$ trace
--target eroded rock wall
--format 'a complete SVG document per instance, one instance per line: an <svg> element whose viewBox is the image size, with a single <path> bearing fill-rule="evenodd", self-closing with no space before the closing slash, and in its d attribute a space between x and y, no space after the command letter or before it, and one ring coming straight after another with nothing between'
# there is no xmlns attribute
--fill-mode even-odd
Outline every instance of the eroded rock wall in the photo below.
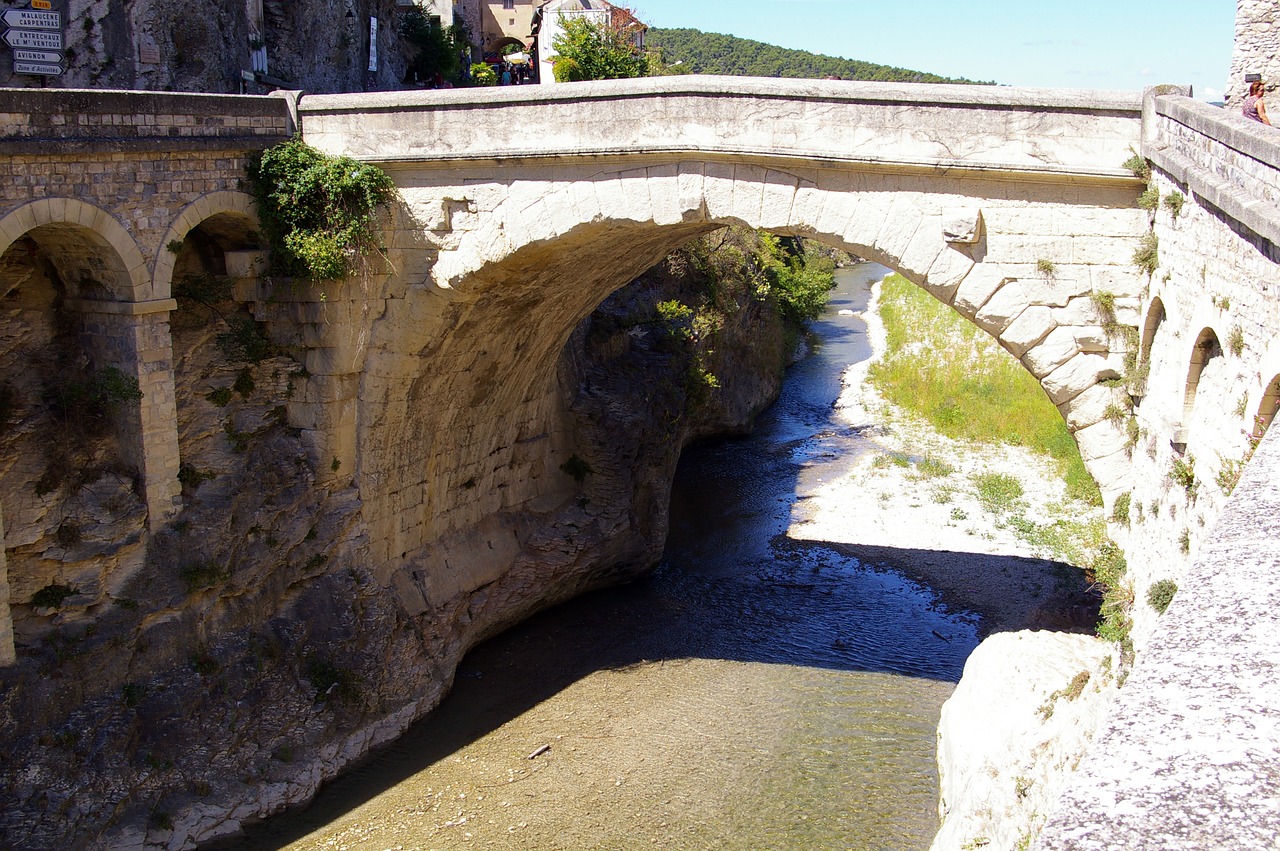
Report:
<svg viewBox="0 0 1280 851"><path fill-rule="evenodd" d="M184 458L201 476L184 478L184 512L149 542L146 563L94 623L68 623L22 649L17 665L0 673L0 792L6 799L0 834L19 847L49 847L74 839L91 847L188 847L234 831L239 823L306 800L322 782L438 704L467 648L528 614L587 589L637 576L655 564L665 536L670 483L681 447L696 436L744 428L777 392L784 355L782 327L772 306L747 298L728 312L712 353L671 335L653 306L665 297L696 301L703 284L660 269L612 297L575 330L551 366L551 388L507 388L505 392L531 396L558 440L526 447L531 467L540 464L548 484L538 500L456 523L423 549L393 566L371 556L369 508L351 477L317 469L302 434L273 412L310 378L289 358L269 357L253 365L227 364L196 314L178 323L174 343ZM722 376L719 390L691 393L690 366L698 357ZM449 491L464 503L509 479L477 476ZM473 566L452 583L444 558L473 559L490 573L476 586ZM401 446L405 459L425 459L430 443ZM267 324L275 340L288 338L278 316Z"/></svg>
<svg viewBox="0 0 1280 851"><path fill-rule="evenodd" d="M259 71L291 88L317 92L365 91L396 88L405 74L406 63L397 30L397 0L131 0L55 0L54 9L63 13L65 44L65 74L52 78L13 74L10 63L0 64L0 87L49 86L66 88L131 89L161 91L262 93L268 89L252 81L242 88L243 74ZM371 16L379 19L377 43L378 71L368 72Z"/></svg>

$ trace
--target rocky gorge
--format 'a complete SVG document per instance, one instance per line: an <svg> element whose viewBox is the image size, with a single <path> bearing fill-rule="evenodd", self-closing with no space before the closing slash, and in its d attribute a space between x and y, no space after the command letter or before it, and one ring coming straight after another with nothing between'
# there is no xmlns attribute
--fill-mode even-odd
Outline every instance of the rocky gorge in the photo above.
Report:
<svg viewBox="0 0 1280 851"><path fill-rule="evenodd" d="M190 847L311 796L319 784L429 711L449 689L460 658L477 642L546 605L650 569L665 538L666 494L682 446L702 435L744 428L775 394L792 342L746 251L734 251L749 273L741 285L724 286L726 270L687 250L612 298L574 333L558 367L564 410L574 424L574 453L552 476L564 477L566 498L538 514L493 518L511 537L513 568L472 593L457 593L444 605L407 613L382 580L363 566L361 504L355 489L324 484L277 411L304 376L286 349L263 339L255 353L227 345L228 330L262 331L220 294L184 299L174 323L182 440L194 448L182 479L187 506L181 518L149 539L143 565L90 612L71 599L66 611L17 608L20 662L2 673L0 732L9 744L2 761L6 806L0 826L8 843L45 848L75 836L101 847ZM38 384L20 390L11 440L33 440L35 424L49 415ZM10 492L30 492L42 470L35 466L5 471ZM74 483L42 499L80 510L82 489ZM36 327L54 327L52 297L43 316L21 316ZM40 551L49 555L59 524L49 521ZM6 294L10 309L21 312L22 289Z"/></svg>

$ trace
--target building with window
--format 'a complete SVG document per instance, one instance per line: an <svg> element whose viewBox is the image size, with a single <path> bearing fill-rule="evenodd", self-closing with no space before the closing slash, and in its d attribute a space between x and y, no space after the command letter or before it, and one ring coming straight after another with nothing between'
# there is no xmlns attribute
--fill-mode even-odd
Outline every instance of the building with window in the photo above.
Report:
<svg viewBox="0 0 1280 851"><path fill-rule="evenodd" d="M646 26L628 9L614 5L603 0L548 0L542 4L543 20L536 38L536 54L539 65L539 77L543 84L555 83L552 65L555 55L553 44L556 37L563 32L563 21L572 17L581 17L601 26L608 26L629 32L633 43L643 50Z"/></svg>

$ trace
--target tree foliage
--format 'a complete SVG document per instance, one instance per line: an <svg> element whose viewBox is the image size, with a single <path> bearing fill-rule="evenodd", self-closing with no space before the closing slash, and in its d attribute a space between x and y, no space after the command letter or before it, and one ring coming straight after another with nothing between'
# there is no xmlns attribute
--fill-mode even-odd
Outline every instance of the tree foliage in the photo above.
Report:
<svg viewBox="0 0 1280 851"><path fill-rule="evenodd" d="M358 260L383 248L378 229L378 212L397 195L391 178L379 168L345 157L330 157L294 137L268 149L247 166L263 230L272 246L273 270L280 274L313 280L330 280L344 277L355 271Z"/></svg>
<svg viewBox="0 0 1280 851"><path fill-rule="evenodd" d="M659 53L659 64L671 73L800 78L823 78L837 75L840 79L893 82L969 83L974 81L855 60L816 54L801 50L789 49L732 36L689 29L650 28L645 35L648 48Z"/></svg>
<svg viewBox="0 0 1280 851"><path fill-rule="evenodd" d="M458 75L461 50L466 41L458 27L444 27L438 16L430 15L419 7L415 6L402 11L399 21L399 32L415 52L407 69L407 78L430 82L438 72L444 80L454 80Z"/></svg>
<svg viewBox="0 0 1280 851"><path fill-rule="evenodd" d="M648 60L641 50L633 43L631 29L592 21L580 16L570 16L561 19L563 31L553 39L553 47L557 55L553 68L557 81L617 79L645 76L648 69Z"/></svg>

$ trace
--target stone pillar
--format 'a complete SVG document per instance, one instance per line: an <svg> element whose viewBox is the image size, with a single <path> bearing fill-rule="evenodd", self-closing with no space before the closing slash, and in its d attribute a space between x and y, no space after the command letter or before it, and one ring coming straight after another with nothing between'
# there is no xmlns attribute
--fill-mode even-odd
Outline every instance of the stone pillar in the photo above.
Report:
<svg viewBox="0 0 1280 851"><path fill-rule="evenodd" d="M137 379L143 398L123 416L119 437L126 461L139 471L144 490L143 497L148 509L148 527L154 531L172 519L181 508L181 488L177 477L180 463L169 312L176 308L176 300L162 299L144 302L120 302L68 300L66 307L81 314L87 351L101 366L112 366Z"/></svg>
<svg viewBox="0 0 1280 851"><path fill-rule="evenodd" d="M358 394L372 316L382 313L380 305L376 311L365 289L381 293L381 279L362 287L354 280L317 283L298 282L266 292L270 284L251 278L237 282L237 300L252 302L255 318L267 324L268 335L276 344L300 346L307 377L287 407L290 426L300 429L318 479L328 483L350 481L355 471Z"/></svg>
<svg viewBox="0 0 1280 851"><path fill-rule="evenodd" d="M1227 108L1238 114L1248 87L1243 81L1246 74L1259 73L1267 85L1266 102L1270 113L1276 93L1280 92L1280 0L1238 0L1234 49L1225 95Z"/></svg>
<svg viewBox="0 0 1280 851"><path fill-rule="evenodd" d="M0 514L0 667L11 665L16 662L12 618L9 603L10 596L4 544L4 535L3 518Z"/></svg>

